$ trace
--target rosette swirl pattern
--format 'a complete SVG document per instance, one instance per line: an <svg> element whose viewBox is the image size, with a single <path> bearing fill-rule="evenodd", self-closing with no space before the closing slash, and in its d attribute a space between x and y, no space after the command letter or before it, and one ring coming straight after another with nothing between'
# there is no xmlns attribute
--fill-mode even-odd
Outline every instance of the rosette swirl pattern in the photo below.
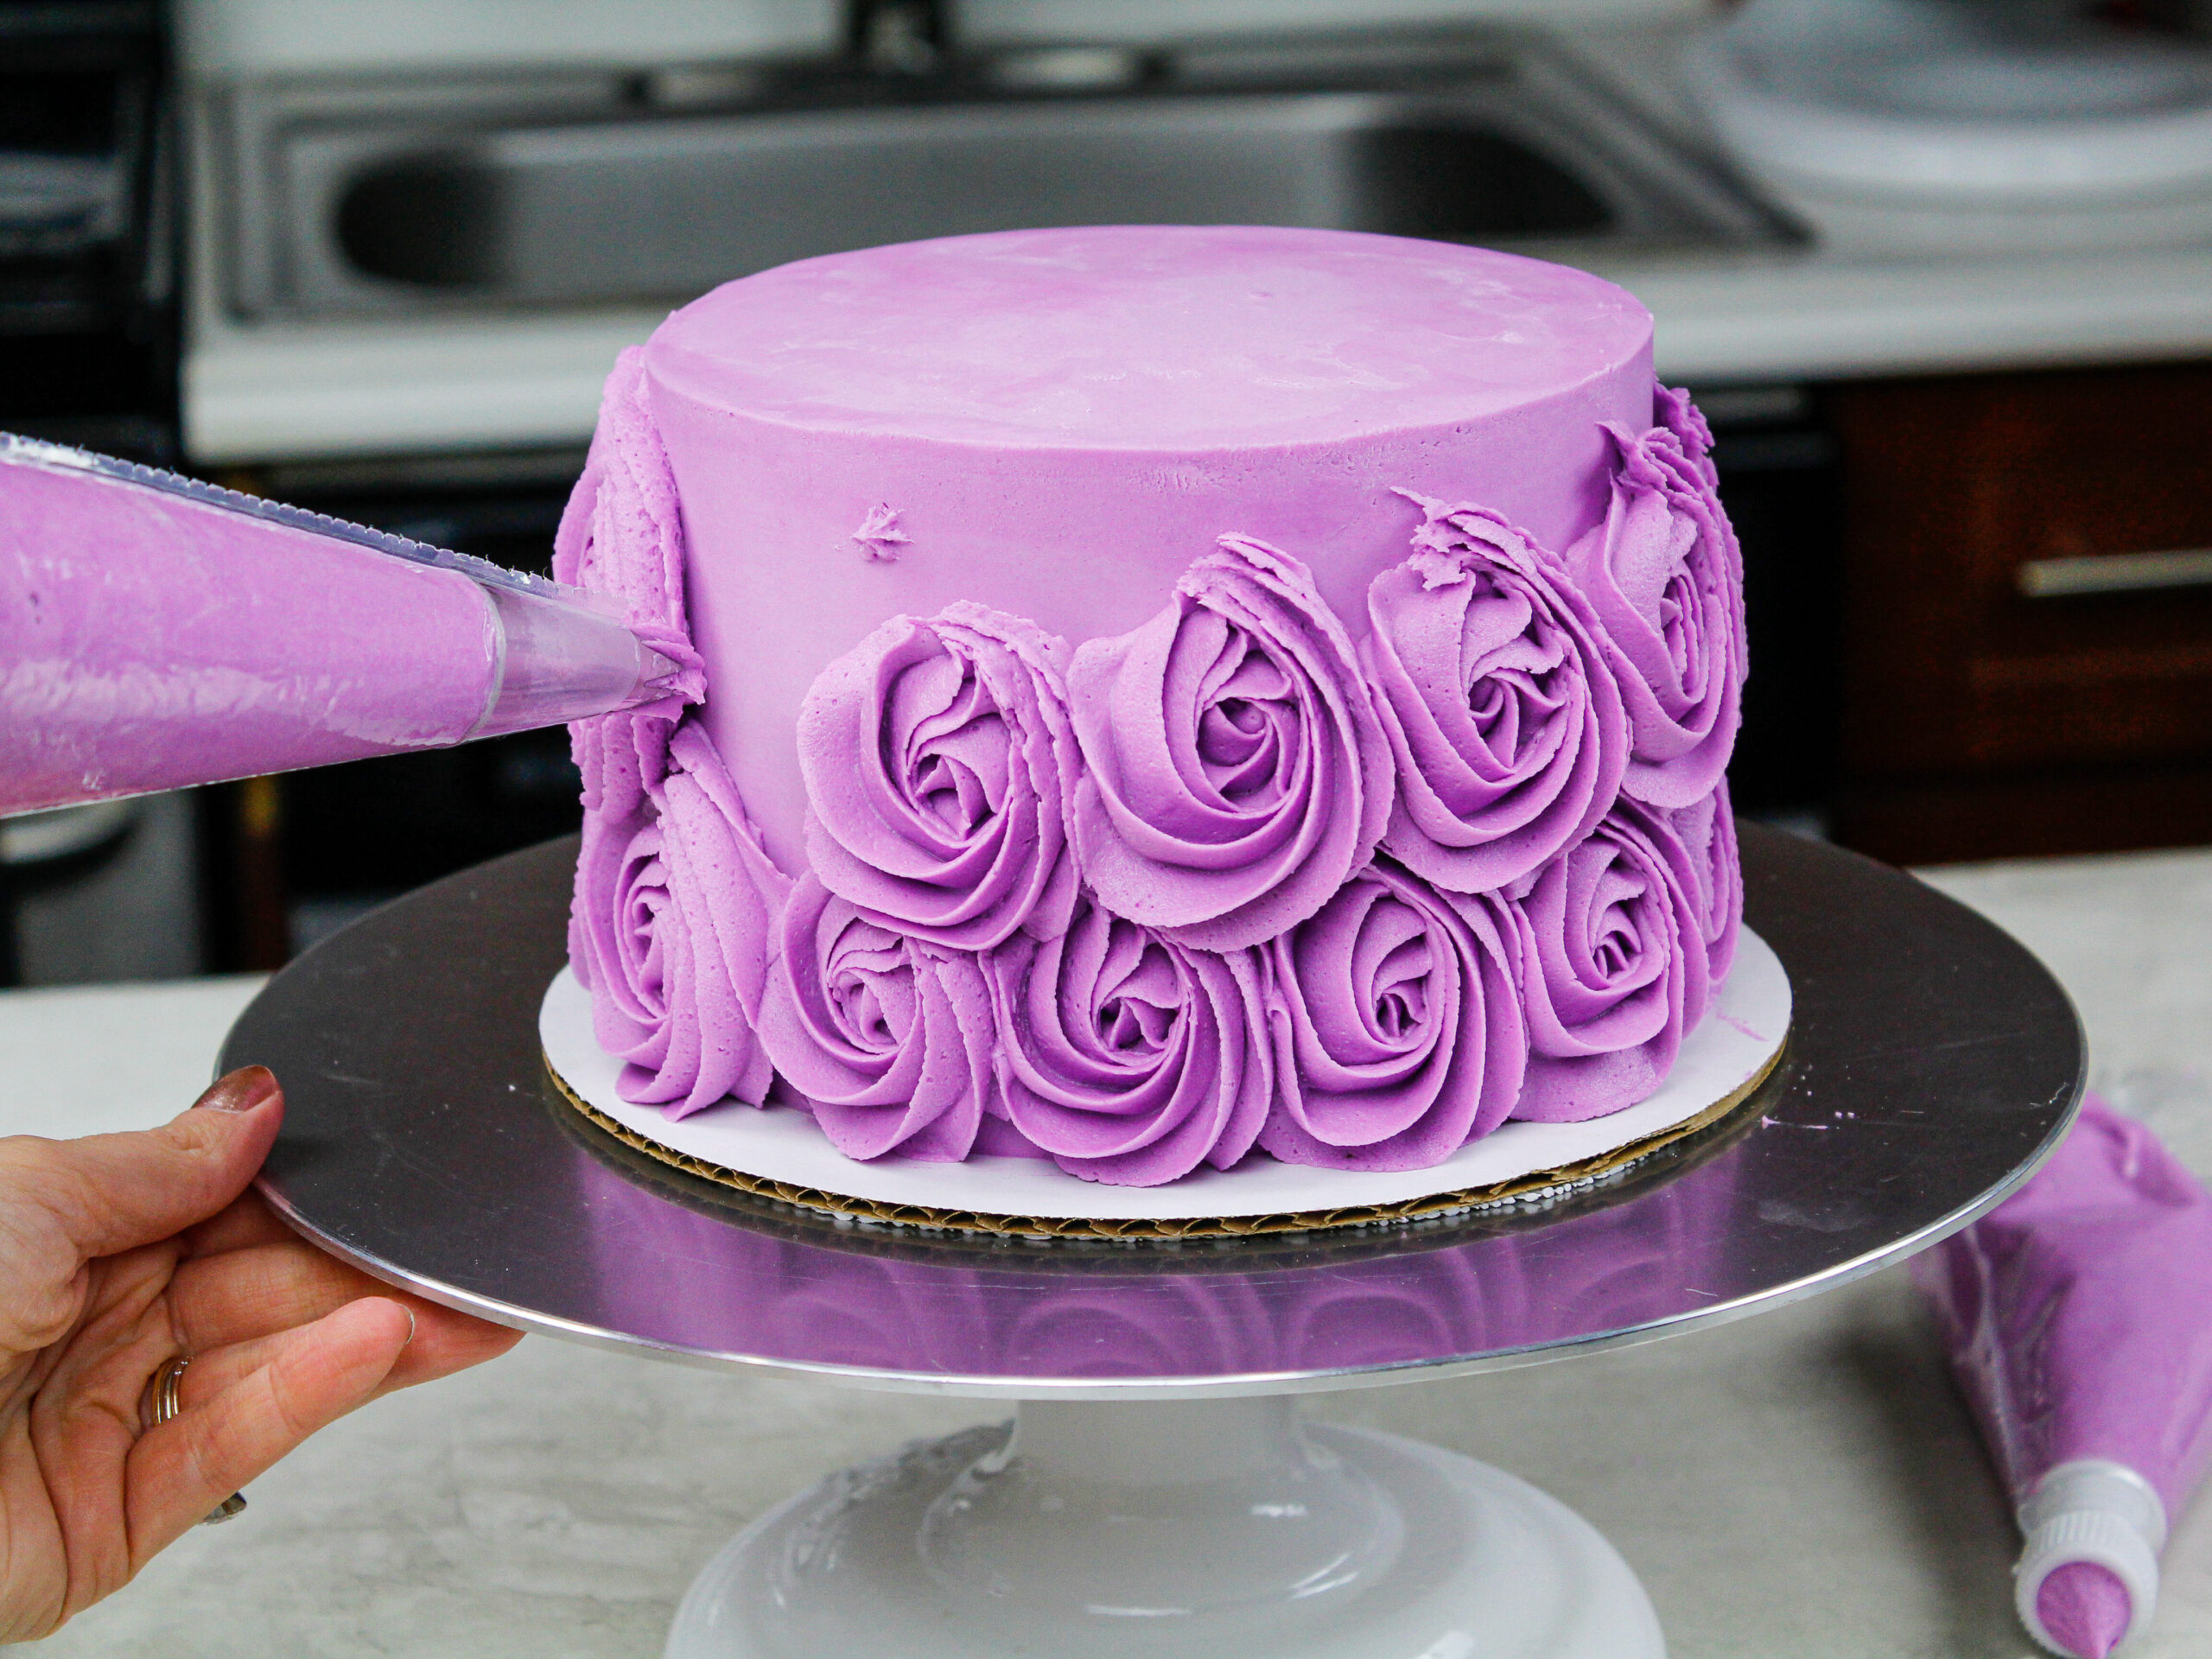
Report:
<svg viewBox="0 0 2212 1659"><path fill-rule="evenodd" d="M1719 477L1709 454L1714 440L1709 425L1686 389L1669 387L1656 383L1653 391L1655 420L1675 436L1687 461L1706 485L1717 490Z"/></svg>
<svg viewBox="0 0 2212 1659"><path fill-rule="evenodd" d="M1506 1118L1520 1094L1528 1046L1511 953L1494 899L1480 896L1452 902L1415 877L1379 859L1340 889L1318 913L1268 944L1268 1020L1276 1057L1277 1102L1259 1136L1261 1147L1284 1162L1394 1171L1432 1166Z"/></svg>
<svg viewBox="0 0 2212 1659"><path fill-rule="evenodd" d="M1709 979L1716 989L1726 979L1732 965L1741 924L1744 893L1741 864L1726 778L1712 793L1689 806L1668 815L1668 821L1687 853L1694 881L1693 894L1707 953Z"/></svg>
<svg viewBox="0 0 2212 1659"><path fill-rule="evenodd" d="M1617 796L1630 748L1625 712L1591 608L1558 567L1492 512L1408 494L1425 512L1409 558L1376 577L1367 594L1371 630L1360 650L1397 766L1397 790L1383 845L1409 871L1461 893L1490 891L1524 875L1589 832Z"/></svg>
<svg viewBox="0 0 2212 1659"><path fill-rule="evenodd" d="M556 542L555 572L561 580L617 598L641 633L680 666L668 696L639 709L575 723L571 741L582 779L583 836L569 922L569 960L592 996L595 1032L603 1047L627 1062L619 1085L626 1097L680 1116L732 1095L756 1103L766 1094L771 1073L753 1028L765 983L772 922L789 884L767 858L713 743L683 713L703 695L703 670L685 631L682 524L674 479L645 406L642 357L626 351L609 378L588 466L568 504Z"/></svg>
<svg viewBox="0 0 2212 1659"><path fill-rule="evenodd" d="M1393 786L1392 755L1348 638L1298 560L1250 539L1230 535L1188 568L1168 607L1130 634L1083 644L1068 674L1072 714L1086 768L1076 791L1076 839L1087 880L1107 908L1187 944L1224 951L1258 944L1313 914L1368 860L1388 821Z"/></svg>
<svg viewBox="0 0 2212 1659"><path fill-rule="evenodd" d="M925 1160L958 1161L971 1152L991 1088L991 1015L988 994L975 957L937 950L874 922L810 874L797 882L782 916L777 962L769 976L759 1032L776 1069L808 1102L827 1138L847 1156L865 1160L894 1151Z"/></svg>
<svg viewBox="0 0 2212 1659"><path fill-rule="evenodd" d="M566 505L556 536L553 563L556 578L619 601L643 636L681 666L669 696L639 708L572 724L572 751L582 774L587 836L594 828L625 839L655 810L646 798L667 774L669 741L687 705L702 700L703 667L689 641L684 607L682 524L674 479L645 404L642 354L633 348L622 353L606 385L600 418L584 471ZM575 930L584 914L580 907L572 920L572 957L581 963Z"/></svg>
<svg viewBox="0 0 2212 1659"><path fill-rule="evenodd" d="M1111 1185L1154 1185L1177 1179L1205 1164L1226 1169L1249 1153L1268 1109L1272 1087L1269 1051L1259 1019L1262 977L1256 957L1248 950L1220 955L1186 947L1106 910L1085 895L1062 935L1043 942L1020 935L983 958L1000 1034L1003 1104L1014 1128L1071 1174Z"/></svg>
<svg viewBox="0 0 2212 1659"><path fill-rule="evenodd" d="M1067 719L1059 660L1065 647L1026 620L961 602L925 621L897 616L818 676L798 716L798 754L810 806L806 829L807 855L824 886L884 925L945 948L975 951L997 944L1020 928L1047 938L1065 928L1077 885L1065 826L1080 757Z"/></svg>
<svg viewBox="0 0 2212 1659"><path fill-rule="evenodd" d="M1580 1121L1623 1109L1649 1096L1664 1081L1687 1032L1703 1016L1709 995L1709 968L1691 857L1669 823L1625 799L1586 839L1510 891L1503 909L1517 932L1530 1053L1516 1117L1544 1122Z"/></svg>
<svg viewBox="0 0 2212 1659"><path fill-rule="evenodd" d="M1712 469L1703 453L1703 426L1686 404L1662 400L1661 413L1674 423L1637 434L1615 423L1605 423L1616 455L1606 518L1568 549L1565 564L1600 622L1630 724L1631 753L1622 780L1624 793L1663 810L1683 808L1713 790L1726 766L1740 721L1740 690L1745 670L1740 554L1713 489Z"/></svg>
<svg viewBox="0 0 2212 1659"><path fill-rule="evenodd" d="M665 772L626 816L588 810L571 919L571 962L593 995L594 1031L603 1048L627 1062L618 1085L625 1099L660 1105L675 1119L732 1096L757 1105L771 1085L770 1063L754 1033L768 975L768 945L788 882L769 861L712 744L695 724L678 725L667 747Z"/></svg>

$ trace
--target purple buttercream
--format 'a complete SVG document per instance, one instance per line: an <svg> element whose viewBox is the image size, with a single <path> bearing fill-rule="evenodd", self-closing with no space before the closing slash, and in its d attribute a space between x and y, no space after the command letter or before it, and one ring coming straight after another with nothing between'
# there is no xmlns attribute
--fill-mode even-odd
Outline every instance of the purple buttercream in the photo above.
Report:
<svg viewBox="0 0 2212 1659"><path fill-rule="evenodd" d="M628 1062L618 1084L626 1100L662 1105L676 1119L733 1095L754 1104L766 1097L771 1065L754 1033L767 973L766 942L789 883L769 861L713 746L696 725L686 720L668 743L665 773L648 787L638 809L619 817L608 813L591 786L622 772L611 766L587 781L585 830L572 920L572 963L592 994L595 1033L603 1047Z"/></svg>
<svg viewBox="0 0 2212 1659"><path fill-rule="evenodd" d="M477 726L500 683L499 639L484 590L464 575L85 472L23 463L0 448L0 815L462 742Z"/></svg>
<svg viewBox="0 0 2212 1659"><path fill-rule="evenodd" d="M683 525L676 485L645 404L641 353L634 349L624 352L607 382L598 424L584 470L566 505L556 538L553 567L556 579L612 598L657 648L680 665L669 697L631 710L576 722L571 728L573 751L582 776L587 821L625 822L645 809L646 793L666 774L668 741L686 708L704 699L704 668L690 643L685 613ZM582 961L572 919L571 957Z"/></svg>
<svg viewBox="0 0 2212 1659"><path fill-rule="evenodd" d="M2212 1193L2151 1130L2091 1094L2060 1147L2026 1184L1984 1218L1914 1262L1914 1278L1931 1300L1955 1374L2014 1503L2024 1503L2054 1467L2083 1459L2110 1460L2135 1471L2157 1493L2168 1517L2177 1517L2212 1466Z"/></svg>
<svg viewBox="0 0 2212 1659"><path fill-rule="evenodd" d="M1557 563L1492 512L1405 493L1424 511L1410 558L1376 577L1367 594L1371 631L1360 651L1397 764L1397 789L1384 847L1415 874L1461 893L1490 891L1526 874L1588 833L1616 798L1630 748L1626 717L1592 610Z"/></svg>
<svg viewBox="0 0 2212 1659"><path fill-rule="evenodd" d="M1021 619L958 602L926 621L896 616L823 672L801 709L797 741L810 804L805 835L809 857L823 884L887 925L948 948L979 951L1022 929L1046 938L1065 927L1077 883L1065 824L1080 759L1066 713L1061 665L1066 648Z"/></svg>
<svg viewBox="0 0 2212 1659"><path fill-rule="evenodd" d="M682 524L674 482L644 404L640 354L626 352L610 378L588 467L566 509L555 550L559 578L613 597L679 669L670 696L637 709L575 723L571 738L583 785L584 827L569 926L569 959L592 995L595 1033L604 1047L628 1062L619 1085L626 1097L683 1116L734 1094L758 1103L772 1080L753 1030L766 975L768 936L789 882L768 859L712 741L685 709L703 696L703 676L685 631Z"/></svg>
<svg viewBox="0 0 2212 1659"><path fill-rule="evenodd" d="M988 993L976 957L933 948L880 925L809 874L798 880L785 911L760 1025L760 1038L780 1075L802 1094L830 1142L848 1156L865 1160L893 1152L925 1160L953 1161L970 1154L991 1090L992 1020Z"/></svg>
<svg viewBox="0 0 2212 1659"><path fill-rule="evenodd" d="M1379 860L1339 889L1318 913L1269 943L1268 1020L1276 1055L1277 1102L1259 1136L1261 1147L1284 1162L1396 1171L1433 1166L1504 1120L1520 1094L1528 1043L1514 977L1516 957L1501 933L1497 903L1486 896L1451 902L1417 877Z"/></svg>
<svg viewBox="0 0 2212 1659"><path fill-rule="evenodd" d="M1646 1097L1665 1080L1685 1035L1704 1014L1709 990L1708 959L1697 906L1694 861L1669 823L1624 798L1584 841L1510 890L1504 908L1517 932L1530 1048L1526 1080L1514 1117L1541 1122L1577 1122L1616 1111Z"/></svg>
<svg viewBox="0 0 2212 1659"><path fill-rule="evenodd" d="M2080 1659L2105 1659L2127 1634L2133 1619L2133 1601L2123 1581L2107 1568L2088 1561L2069 1561L2049 1573L2037 1593L2037 1611L2049 1634L2061 1649Z"/></svg>
<svg viewBox="0 0 2212 1659"><path fill-rule="evenodd" d="M1710 795L1665 816L1688 855L1694 883L1694 899L1707 953L1708 979L1716 989L1726 980L1732 965L1742 921L1743 881L1734 820L1725 777Z"/></svg>
<svg viewBox="0 0 2212 1659"><path fill-rule="evenodd" d="M910 543L912 538L899 525L899 512L887 503L878 503L870 508L850 537L861 550L865 558L878 563L892 563L896 561L898 547Z"/></svg>
<svg viewBox="0 0 2212 1659"><path fill-rule="evenodd" d="M842 257L736 284L619 363L560 545L560 574L616 597L683 670L662 704L578 728L588 810L571 945L607 1046L634 1061L625 1087L683 1109L783 1083L849 1156L1039 1153L1085 1179L1148 1185L1263 1150L1300 1161L1384 1169L1432 1165L1506 1116L1580 1119L1628 1105L1658 1085L1733 954L1742 897L1723 778L1743 677L1739 556L1718 506L1708 431L1683 393L1649 390L1648 320L1592 279L1467 251L1306 232L1116 230L981 238ZM1160 391L1222 327L1281 395L1204 406ZM1443 338L1497 340L1474 368L1403 345L1442 317ZM1303 345L1277 359L1286 316L1323 324L1332 356L1318 380ZM1375 510L1395 484L1423 511L1408 553L1402 518ZM715 683L711 709L686 613L688 587ZM735 773L786 868L777 871L730 781ZM1370 440L1373 401L1418 431ZM1121 373L1091 382L1082 365L1107 346ZM1345 626L1364 597L1371 633L1357 649ZM881 321L912 301L939 327ZM1505 326L1469 336L1465 311Z"/></svg>
<svg viewBox="0 0 2212 1659"><path fill-rule="evenodd" d="M679 666L669 683L672 696L660 702L578 725L579 730L607 730L621 720L671 726L683 706L704 701L705 668L691 641L686 613L685 539L678 489L648 406L643 350L633 346L621 353L606 384L598 422L583 473L566 505L556 536L553 567L556 579L614 598L641 637Z"/></svg>
<svg viewBox="0 0 2212 1659"><path fill-rule="evenodd" d="M997 1015L1005 1109L1014 1126L1070 1173L1112 1185L1154 1185L1174 1179L1205 1163L1229 1168L1250 1150L1273 1092L1270 1058L1260 1018L1262 970L1253 951L1216 954L1180 945L1150 929L1113 914L1084 895L1065 931L1049 941L1018 936L983 959Z"/></svg>
<svg viewBox="0 0 2212 1659"><path fill-rule="evenodd" d="M2043 1548L2023 1558L2050 1568L2036 1593L2036 1612L2062 1647L2083 1659L2111 1652L2152 1609L2133 1605L2124 1580L2097 1561L2102 1552L2065 1519L2081 1512L2046 1484L2056 1471L2087 1461L2132 1470L2155 1494L2163 1525L2177 1521L2212 1468L2212 1192L2148 1128L2090 1093L2067 1136L2036 1174L1988 1215L1913 1262L1913 1278L1929 1299L1952 1368L2012 1503L2057 1497L2040 1516ZM2157 1535L2137 1528L2144 1545L2156 1547Z"/></svg>
<svg viewBox="0 0 2212 1659"><path fill-rule="evenodd" d="M1077 840L1086 878L1107 908L1186 944L1219 951L1259 944L1312 915L1369 859L1389 817L1393 772L1390 751L1350 640L1299 560L1249 538L1228 535L1186 569L1168 607L1133 632L1083 644L1068 674L1073 717L1086 766L1076 795Z"/></svg>
<svg viewBox="0 0 2212 1659"><path fill-rule="evenodd" d="M1652 391L1655 422L1674 435L1688 463L1707 486L1718 490L1719 474L1709 456L1714 442L1710 426L1686 389L1656 384Z"/></svg>
<svg viewBox="0 0 2212 1659"><path fill-rule="evenodd" d="M1603 625L1604 637L1625 702L1631 734L1631 755L1622 781L1625 794L1666 810L1685 806L1712 791L1726 769L1740 719L1740 691L1745 671L1740 552L1715 492L1704 425L1679 393L1661 399L1663 424L1639 434L1614 421L1603 423L1615 452L1611 495L1605 520L1567 549L1566 566Z"/></svg>

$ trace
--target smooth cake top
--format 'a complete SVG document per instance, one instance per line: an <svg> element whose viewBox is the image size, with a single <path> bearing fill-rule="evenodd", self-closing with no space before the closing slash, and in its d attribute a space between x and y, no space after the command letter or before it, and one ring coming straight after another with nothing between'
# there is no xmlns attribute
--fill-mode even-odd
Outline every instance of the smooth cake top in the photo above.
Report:
<svg viewBox="0 0 2212 1659"><path fill-rule="evenodd" d="M1491 251L1366 233L1264 227L1112 226L1012 232L892 245L797 262L727 284L672 315L652 336L647 360L657 381L702 404L785 425L1021 448L1204 449L1312 443L1480 419L1567 391L1616 370L1649 346L1650 314L1626 291L1584 272Z"/></svg>

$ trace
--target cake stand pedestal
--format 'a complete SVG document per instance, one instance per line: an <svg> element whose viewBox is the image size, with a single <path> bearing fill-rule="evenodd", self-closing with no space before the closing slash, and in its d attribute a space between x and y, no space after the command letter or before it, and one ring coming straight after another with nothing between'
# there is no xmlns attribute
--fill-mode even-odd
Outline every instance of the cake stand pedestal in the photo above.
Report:
<svg viewBox="0 0 2212 1659"><path fill-rule="evenodd" d="M1110 1659L1154 1655L1198 1659L1417 1659L1453 1655L1577 1659L1658 1659L1665 1647L1649 1599L1621 1557L1588 1522L1527 1482L1457 1453L1396 1436L1300 1422L1288 1395L1141 1404L1024 1402L1014 1425L974 1429L836 1474L742 1531L695 1580L670 1633L668 1659L865 1653L905 1659Z"/></svg>
<svg viewBox="0 0 2212 1659"><path fill-rule="evenodd" d="M355 925L279 974L233 1028L222 1065L270 1064L287 1086L287 1123L261 1180L270 1200L308 1237L396 1286L519 1328L706 1367L809 1375L868 1387L1018 1400L1016 1424L974 1429L834 1475L753 1523L707 1566L685 1599L668 1640L672 1659L868 1653L886 1659L1656 1659L1665 1649L1649 1601L1622 1559L1587 1522L1509 1473L1399 1437L1300 1423L1294 1395L1503 1369L1708 1325L1814 1294L1924 1249L1996 1205L2053 1148L2079 1101L2084 1052L2071 1006L2033 957L1987 923L1910 879L1846 853L1745 827L1747 916L1788 967L1796 1001L1789 1052L1759 1095L1713 1131L1664 1149L1610 1185L1558 1203L1394 1229L1123 1247L1023 1243L850 1228L742 1197L638 1154L585 1123L550 1083L537 1044L536 1008L561 954L574 842L556 842L438 883Z"/></svg>

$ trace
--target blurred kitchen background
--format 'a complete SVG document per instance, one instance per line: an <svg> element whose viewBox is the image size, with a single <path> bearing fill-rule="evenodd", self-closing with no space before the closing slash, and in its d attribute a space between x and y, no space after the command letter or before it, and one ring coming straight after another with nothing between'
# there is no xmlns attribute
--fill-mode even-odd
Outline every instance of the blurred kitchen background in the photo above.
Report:
<svg viewBox="0 0 2212 1659"><path fill-rule="evenodd" d="M1738 809L1906 864L2212 842L2212 0L1757 0L1733 9L1694 0L0 0L0 426L146 460L516 565L542 569L614 353L715 283L791 258L882 241L1024 226L1128 220L1306 223L1482 242L1580 264L1626 284L1656 312L1661 374L1693 388L1716 429L1723 493L1745 548L1754 668L1733 783ZM574 826L576 778L557 732L0 823L0 983L60 984L272 966L400 890Z"/></svg>

